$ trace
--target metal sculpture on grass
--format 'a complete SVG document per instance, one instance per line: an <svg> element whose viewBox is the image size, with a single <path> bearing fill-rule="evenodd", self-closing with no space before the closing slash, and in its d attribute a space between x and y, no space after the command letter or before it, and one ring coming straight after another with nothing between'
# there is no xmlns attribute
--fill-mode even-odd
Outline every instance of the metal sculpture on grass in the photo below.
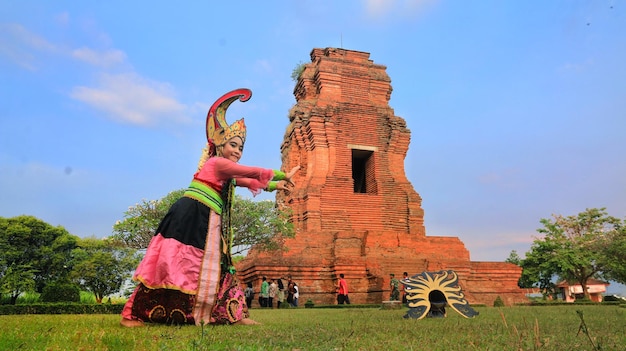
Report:
<svg viewBox="0 0 626 351"><path fill-rule="evenodd" d="M407 296L407 304L410 310L405 314L404 318L408 318L421 319L425 317L446 317L446 306L448 306L466 318L471 318L479 314L469 304L465 298L458 283L458 277L455 271L449 270L444 270L436 272L424 272L402 280Z"/></svg>

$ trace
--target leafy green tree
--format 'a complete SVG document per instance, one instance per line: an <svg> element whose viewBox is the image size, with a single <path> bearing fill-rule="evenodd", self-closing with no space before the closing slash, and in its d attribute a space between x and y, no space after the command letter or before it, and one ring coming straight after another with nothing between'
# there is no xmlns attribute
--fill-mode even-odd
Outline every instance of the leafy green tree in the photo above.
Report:
<svg viewBox="0 0 626 351"><path fill-rule="evenodd" d="M626 219L621 225L617 227L615 231L606 236L605 241L603 245L605 248L603 257L604 263L608 268L606 275L610 279L623 284L626 284Z"/></svg>
<svg viewBox="0 0 626 351"><path fill-rule="evenodd" d="M550 256L552 252L555 248L549 243L536 240L531 247L531 251L526 254L526 258L522 260L520 265L523 269L522 274L517 284L523 288L539 287L544 299L556 295L556 286L553 281L555 276L558 276L559 272L558 266L554 260L545 260L544 256Z"/></svg>
<svg viewBox="0 0 626 351"><path fill-rule="evenodd" d="M254 246L259 250L275 250L282 247L282 239L286 237L294 237L293 225L290 221L290 212L278 209L274 201L254 201L235 195L233 203L233 209L231 215L231 225L233 229L233 255L239 254ZM160 200L143 201L139 204L132 206L125 213L125 218L114 225L114 233L113 237L123 242L130 247L138 249L143 249L147 247L154 234L161 220L167 213L171 205L183 195L185 190L173 191Z"/></svg>
<svg viewBox="0 0 626 351"><path fill-rule="evenodd" d="M17 298L23 293L33 291L35 287L35 283L34 279L35 271L28 265L19 266L12 264L6 268L0 279L0 293L9 295L11 304L16 304Z"/></svg>
<svg viewBox="0 0 626 351"><path fill-rule="evenodd" d="M253 201L236 195L233 205L233 209L231 215L231 224L234 232L233 247L234 250L233 255L240 254L248 250L253 246L260 251L271 251L281 249L284 238L293 237L295 233L293 225L290 219L290 211L279 209L274 201L267 200L261 201Z"/></svg>
<svg viewBox="0 0 626 351"><path fill-rule="evenodd" d="M605 257L611 246L611 239L617 236L622 229L622 222L618 219L607 214L605 208L597 209L593 208L584 211L575 216L553 215L553 219L542 219L543 228L538 229L539 233L543 234L543 238L536 238L522 263L522 267L530 278L543 289L551 288L554 277L571 282L577 282L582 286L585 298L589 299L589 294L587 290L587 282L590 278L607 279L615 269Z"/></svg>
<svg viewBox="0 0 626 351"><path fill-rule="evenodd" d="M131 248L140 249L145 249L154 235L162 218L166 215L170 207L179 199L183 196L185 189L180 189L169 193L160 200L143 200L139 203L130 207L124 214L124 219L116 222L113 228L113 237L121 241Z"/></svg>
<svg viewBox="0 0 626 351"><path fill-rule="evenodd" d="M0 274L5 274L10 266L15 274L15 270L30 267L27 271L19 273L24 279L30 272L35 283L35 291L41 292L46 284L51 281L66 279L71 269L71 252L76 246L77 237L70 234L61 226L55 227L35 217L25 215L9 218L0 217Z"/></svg>
<svg viewBox="0 0 626 351"><path fill-rule="evenodd" d="M126 280L130 278L133 270L139 262L135 250L114 239L107 239L85 238L78 241L78 247L72 252L75 262L71 276L75 280L86 290L94 293L97 303L101 303L103 298L108 295L118 292Z"/></svg>
<svg viewBox="0 0 626 351"><path fill-rule="evenodd" d="M59 236L48 246L42 248L42 254L46 255L41 265L37 268L39 273L36 277L37 287L37 292L42 292L44 287L51 282L67 281L73 265L71 252L76 248L79 237L73 235L69 234Z"/></svg>

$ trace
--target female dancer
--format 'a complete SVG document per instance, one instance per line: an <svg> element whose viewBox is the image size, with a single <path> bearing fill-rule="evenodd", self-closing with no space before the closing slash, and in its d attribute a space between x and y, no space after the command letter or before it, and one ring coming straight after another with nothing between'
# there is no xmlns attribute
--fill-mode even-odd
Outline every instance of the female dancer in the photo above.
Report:
<svg viewBox="0 0 626 351"><path fill-rule="evenodd" d="M300 167L295 167L288 173L262 168L239 165L246 137L246 130L243 118L229 126L225 119L226 108L235 100L246 101L252 96L249 89L238 89L224 95L213 104L207 116L207 133L208 145L203 151L198 170L184 196L175 203L163 219L149 245L146 252L133 277L139 284L123 308L121 325L128 327L142 326L144 322L175 324L258 324L250 319L244 293L236 279L231 255L232 233L230 226L231 201L234 195L234 186L248 187L255 196L263 190L277 190L290 191L293 185L292 178Z"/></svg>

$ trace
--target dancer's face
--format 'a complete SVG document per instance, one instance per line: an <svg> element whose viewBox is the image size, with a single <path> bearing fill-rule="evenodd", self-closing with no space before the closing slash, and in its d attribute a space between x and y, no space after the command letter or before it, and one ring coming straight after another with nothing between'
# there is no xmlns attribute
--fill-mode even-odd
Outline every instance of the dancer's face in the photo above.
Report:
<svg viewBox="0 0 626 351"><path fill-rule="evenodd" d="M234 162L238 162L242 156L243 150L243 140L239 137L233 137L226 142L223 147L222 152L223 157L230 160Z"/></svg>

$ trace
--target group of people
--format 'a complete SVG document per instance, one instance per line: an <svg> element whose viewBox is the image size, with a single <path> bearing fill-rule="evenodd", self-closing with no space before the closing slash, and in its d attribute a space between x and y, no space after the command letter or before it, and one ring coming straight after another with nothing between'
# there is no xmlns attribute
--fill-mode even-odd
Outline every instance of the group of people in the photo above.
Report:
<svg viewBox="0 0 626 351"><path fill-rule="evenodd" d="M258 303L261 308L274 308L274 301L276 301L276 308L280 308L285 302L292 307L298 307L299 293L299 288L295 281L292 280L291 276L287 276L287 286L282 282L284 278L270 279L268 281L267 277L263 276L259 290L259 294ZM254 291L252 283L250 281L245 291L246 291L247 306L251 308L254 295Z"/></svg>
<svg viewBox="0 0 626 351"><path fill-rule="evenodd" d="M286 295L287 303L294 307L298 307L299 289L296 283L292 281L291 276L287 276L287 289L284 288L283 282L281 278L269 280L263 275L259 293L258 303L261 308L274 308L274 301L277 301L277 308L280 308L281 304L285 302L285 289ZM400 296L403 304L407 304L407 295L405 289L405 285L399 280L395 278L395 274L391 273L389 286L390 288L390 301L400 301ZM335 286L336 294L337 304L350 304L348 284L343 273L340 273ZM252 283L248 283L245 293L247 306L251 306L255 294ZM408 272L403 272L403 281L408 278Z"/></svg>
<svg viewBox="0 0 626 351"><path fill-rule="evenodd" d="M237 89L224 95L212 105L207 115L206 124L207 145L202 152L197 171L183 197L175 202L161 221L133 277L138 285L123 308L120 325L127 327L141 327L146 322L172 324L259 324L250 318L244 291L237 280L231 254L233 241L230 218L235 186L246 187L255 195L265 191L277 190L290 192L294 185L292 179L298 170L299 165L287 172L257 167L244 166L238 163L242 156L246 139L246 128L243 118L229 125L225 118L227 107L236 100L246 101L252 96L249 89Z"/></svg>

